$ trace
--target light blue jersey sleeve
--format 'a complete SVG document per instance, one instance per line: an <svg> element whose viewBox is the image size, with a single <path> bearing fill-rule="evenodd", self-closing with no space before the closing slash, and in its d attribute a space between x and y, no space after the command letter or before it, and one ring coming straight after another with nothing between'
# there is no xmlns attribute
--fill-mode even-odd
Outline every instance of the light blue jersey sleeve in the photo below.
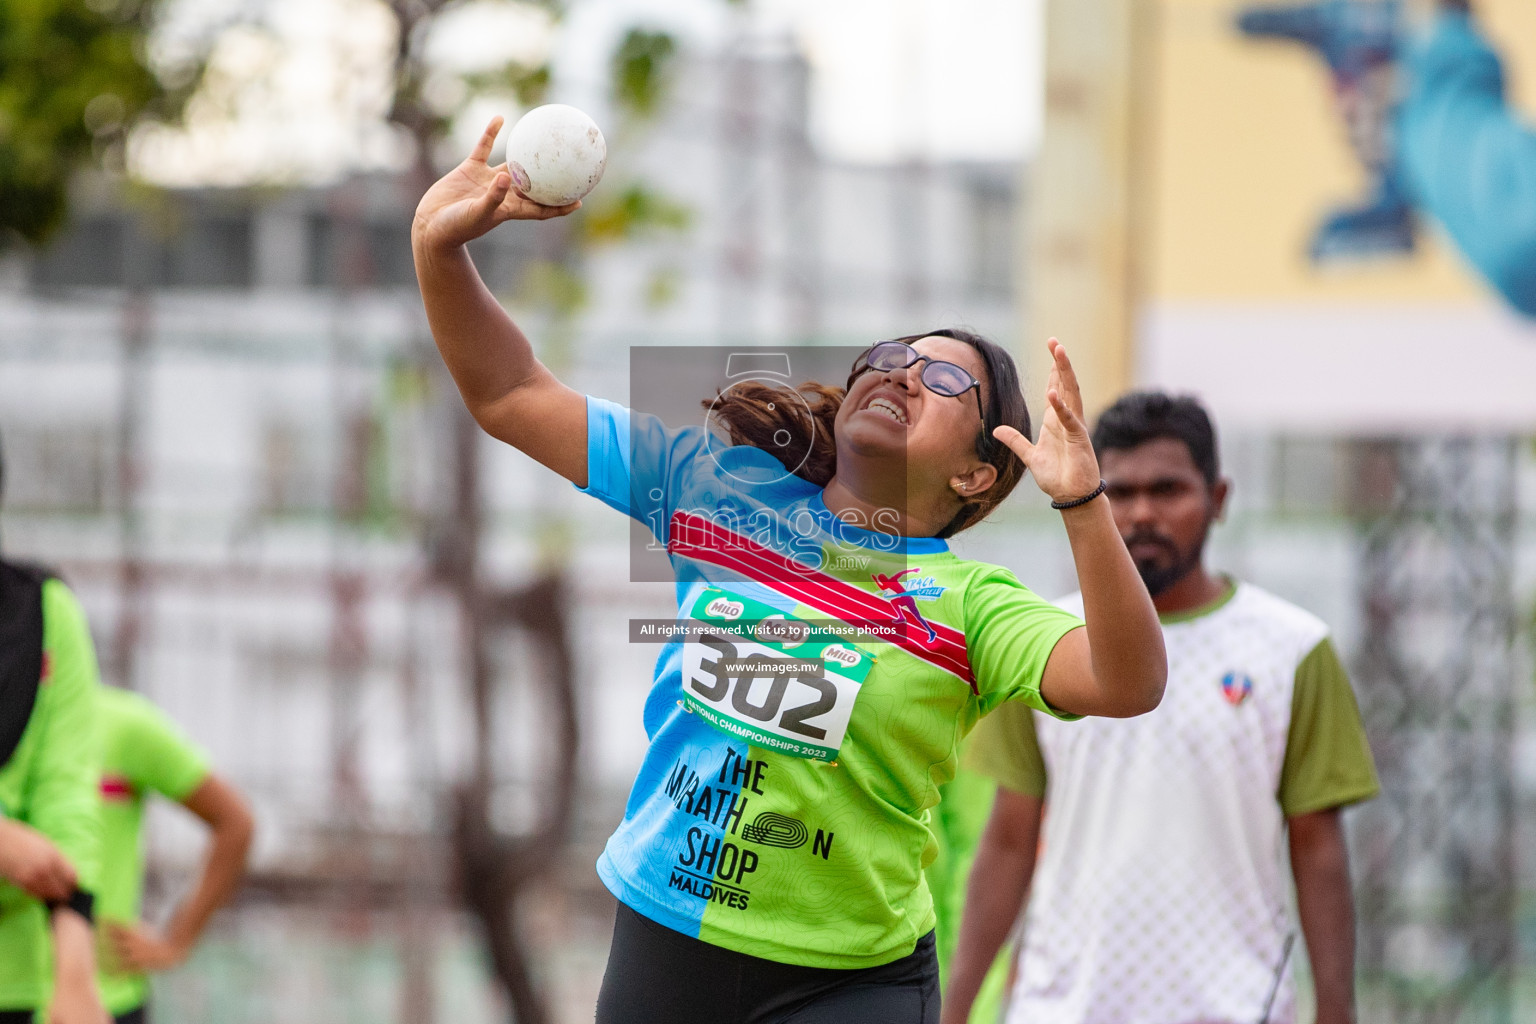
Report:
<svg viewBox="0 0 1536 1024"><path fill-rule="evenodd" d="M708 457L707 438L702 426L671 429L653 415L637 412L609 400L587 397L588 486L579 490L594 496L611 507L649 526L660 540L665 541L666 524L683 499L695 460Z"/></svg>

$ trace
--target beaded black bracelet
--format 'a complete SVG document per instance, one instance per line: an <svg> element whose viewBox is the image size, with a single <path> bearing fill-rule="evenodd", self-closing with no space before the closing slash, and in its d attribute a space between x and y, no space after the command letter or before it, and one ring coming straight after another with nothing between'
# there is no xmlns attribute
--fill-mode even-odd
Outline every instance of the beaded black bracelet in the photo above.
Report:
<svg viewBox="0 0 1536 1024"><path fill-rule="evenodd" d="M1063 502L1051 501L1051 507L1056 510L1065 510L1083 505L1093 500L1105 492L1107 488L1107 481L1101 479L1097 488L1085 496L1074 500Z"/></svg>

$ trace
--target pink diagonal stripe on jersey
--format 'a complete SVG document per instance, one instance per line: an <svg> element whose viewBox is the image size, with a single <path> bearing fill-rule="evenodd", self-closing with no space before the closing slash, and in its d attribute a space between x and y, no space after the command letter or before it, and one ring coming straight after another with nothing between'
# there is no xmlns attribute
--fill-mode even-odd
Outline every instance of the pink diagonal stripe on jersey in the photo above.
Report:
<svg viewBox="0 0 1536 1024"><path fill-rule="evenodd" d="M853 619L884 622L895 621L892 605L872 594L764 546L705 517L679 512L674 515L671 536L684 546L706 555L731 554L737 556L741 565L750 565L759 571L774 570L765 577L749 573L759 582L778 584L803 582L812 592L824 595L821 603L832 603L840 616L852 612ZM962 662L968 662L963 633L943 623L933 623L936 638L932 648L923 647L924 654L947 654ZM716 558L705 558L720 565Z"/></svg>
<svg viewBox="0 0 1536 1024"><path fill-rule="evenodd" d="M759 582L844 621L898 624L891 605L863 590L784 555L703 517L679 511L671 519L668 547L671 552L736 571L755 582ZM913 635L917 628L902 618L899 633L893 640L887 633L879 635L917 657L961 679L976 693L974 676L969 662L963 633L944 623L930 622L937 636L931 645Z"/></svg>

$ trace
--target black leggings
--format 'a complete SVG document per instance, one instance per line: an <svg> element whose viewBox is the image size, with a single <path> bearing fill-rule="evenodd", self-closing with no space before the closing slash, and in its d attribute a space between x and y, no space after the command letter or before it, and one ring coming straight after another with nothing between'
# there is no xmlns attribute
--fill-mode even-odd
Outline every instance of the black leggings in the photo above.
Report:
<svg viewBox="0 0 1536 1024"><path fill-rule="evenodd" d="M910 955L881 966L858 969L830 969L781 964L708 944L652 921L620 903L607 966L597 1004L596 1024L938 1024L940 1003L938 970L933 933L924 936Z"/></svg>

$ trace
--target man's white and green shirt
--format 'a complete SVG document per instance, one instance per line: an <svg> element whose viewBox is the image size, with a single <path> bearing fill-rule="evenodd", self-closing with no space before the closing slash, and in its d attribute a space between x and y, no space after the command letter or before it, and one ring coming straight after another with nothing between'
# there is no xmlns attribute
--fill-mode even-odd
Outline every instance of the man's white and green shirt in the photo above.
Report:
<svg viewBox="0 0 1536 1024"><path fill-rule="evenodd" d="M1014 791L1045 798L1041 854L1025 917L1019 974L1008 1017L1010 1024L1183 1024L1199 1021L1294 1021L1293 934L1284 848L1286 818L1353 803L1373 796L1379 787L1357 706L1324 622L1251 584L1235 584L1210 606L1162 620L1169 663L1168 689L1158 710L1132 719L1089 718L1067 727L1022 705L1008 705L980 724L967 763ZM1081 615L1081 596L1073 595L1062 606Z"/></svg>

